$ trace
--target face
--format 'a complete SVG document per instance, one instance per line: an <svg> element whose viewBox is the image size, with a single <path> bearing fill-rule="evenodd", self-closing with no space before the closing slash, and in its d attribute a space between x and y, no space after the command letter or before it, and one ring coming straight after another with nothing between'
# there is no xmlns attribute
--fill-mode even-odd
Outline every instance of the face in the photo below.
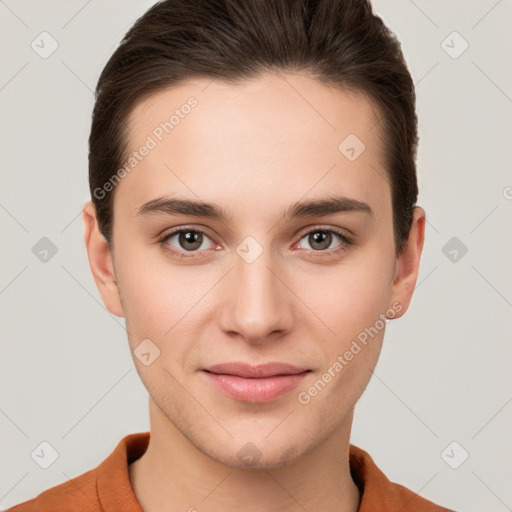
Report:
<svg viewBox="0 0 512 512"><path fill-rule="evenodd" d="M136 106L129 119L131 152L150 146L116 186L114 201L113 253L109 253L93 225L94 213L91 209L86 237L93 272L105 304L112 313L125 318L135 365L164 423L172 425L203 453L234 467L250 462L267 467L288 463L322 444L336 432L349 433L354 405L366 387L378 358L385 329L385 317L399 317L406 311L415 282L422 242L421 222L412 228L411 241L401 256L396 257L393 232L391 192L384 163L378 113L364 96L331 88L301 74L265 75L240 86L200 79L157 93ZM175 113L171 126L163 124Z"/></svg>

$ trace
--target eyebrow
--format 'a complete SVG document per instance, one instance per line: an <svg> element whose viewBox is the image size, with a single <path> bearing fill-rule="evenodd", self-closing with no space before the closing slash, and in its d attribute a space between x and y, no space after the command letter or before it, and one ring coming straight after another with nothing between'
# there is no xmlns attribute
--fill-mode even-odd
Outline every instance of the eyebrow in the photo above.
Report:
<svg viewBox="0 0 512 512"><path fill-rule="evenodd" d="M224 222L229 222L232 216L218 205L212 203L208 203L186 199L181 199L164 196L149 201L143 204L137 212L137 216L142 216L154 214L181 215L208 218ZM318 217L347 212L361 212L373 216L374 212L367 203L343 196L338 196L329 198L298 202L294 203L283 212L282 219L289 219L307 217Z"/></svg>

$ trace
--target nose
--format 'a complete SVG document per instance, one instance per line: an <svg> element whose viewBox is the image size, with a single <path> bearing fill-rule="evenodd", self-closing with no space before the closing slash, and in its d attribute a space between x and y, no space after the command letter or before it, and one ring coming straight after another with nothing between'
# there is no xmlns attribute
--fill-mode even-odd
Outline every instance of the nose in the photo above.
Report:
<svg viewBox="0 0 512 512"><path fill-rule="evenodd" d="M232 335L237 334L247 342L253 344L259 344L271 341L291 331L293 323L293 301L296 300L293 292L289 287L286 269L268 251L264 251L255 261L249 262L235 254L234 269L229 273L224 291L225 296L219 314L219 320L220 326L223 331Z"/></svg>

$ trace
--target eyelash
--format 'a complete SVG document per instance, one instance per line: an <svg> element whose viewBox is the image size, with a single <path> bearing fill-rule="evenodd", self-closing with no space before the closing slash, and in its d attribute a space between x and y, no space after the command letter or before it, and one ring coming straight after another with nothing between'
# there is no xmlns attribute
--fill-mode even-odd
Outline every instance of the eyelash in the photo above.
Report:
<svg viewBox="0 0 512 512"><path fill-rule="evenodd" d="M319 232L336 234L342 242L339 247L334 249L317 251L309 250L309 252L317 253L319 258L326 257L331 257L345 251L347 247L353 244L353 240L339 230L331 228L327 229L323 228L313 228L313 229L305 233L300 237L299 241L310 234ZM195 257L197 253L203 251L178 251L166 242L175 235L181 233L192 232L199 233L211 239L205 231L197 228L181 228L166 234L158 239L158 242L164 250L182 259L191 257Z"/></svg>

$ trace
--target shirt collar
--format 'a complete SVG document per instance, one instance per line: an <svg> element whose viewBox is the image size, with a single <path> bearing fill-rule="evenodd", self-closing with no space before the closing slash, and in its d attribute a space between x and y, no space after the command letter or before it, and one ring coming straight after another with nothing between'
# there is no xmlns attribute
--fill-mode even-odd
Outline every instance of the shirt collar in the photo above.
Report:
<svg viewBox="0 0 512 512"><path fill-rule="evenodd" d="M143 512L133 490L129 476L129 464L142 456L147 449L150 437L150 431L126 435L118 444L114 451L103 462L98 468L97 479L97 490L102 509L106 512L116 512L120 510L128 510L132 512ZM392 510L399 503L403 503L402 486L390 482L384 474L376 465L368 453L354 445L350 445L349 450L351 475L360 492L360 504L357 512L371 512Z"/></svg>

